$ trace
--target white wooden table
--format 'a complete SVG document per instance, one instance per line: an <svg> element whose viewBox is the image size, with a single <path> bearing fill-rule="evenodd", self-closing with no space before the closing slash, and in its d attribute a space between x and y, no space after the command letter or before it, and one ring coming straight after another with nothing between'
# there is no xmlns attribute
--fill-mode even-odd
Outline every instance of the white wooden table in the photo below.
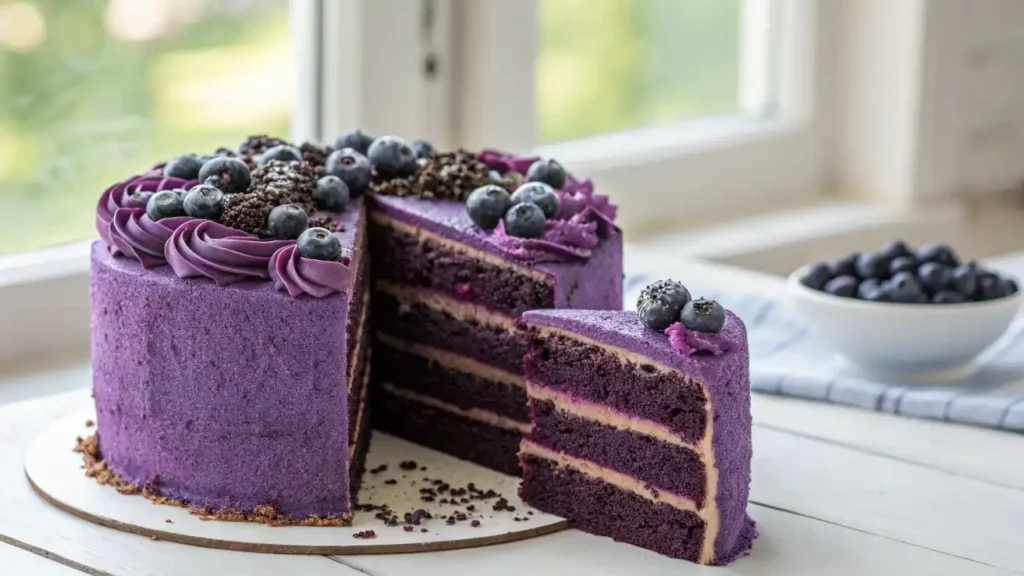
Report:
<svg viewBox="0 0 1024 576"><path fill-rule="evenodd" d="M412 555L328 557L250 554L192 547L148 539L90 524L47 505L29 489L21 468L22 453L30 440L53 420L78 409L88 400L88 370L79 370L82 389L0 407L0 574L16 576L91 574L120 576L213 575L433 575L468 574L495 576L637 575L740 574L871 575L989 575L1024 574L1024 437L1010 433L905 419L854 409L761 395L754 395L754 467L750 511L761 531L752 554L725 568L699 567L572 530L522 542L476 549ZM687 262L685 282L697 291L742 286L746 289L780 290L781 279L697 262ZM41 373L34 376L42 388L52 375ZM677 257L666 253L676 271L681 265Z"/></svg>

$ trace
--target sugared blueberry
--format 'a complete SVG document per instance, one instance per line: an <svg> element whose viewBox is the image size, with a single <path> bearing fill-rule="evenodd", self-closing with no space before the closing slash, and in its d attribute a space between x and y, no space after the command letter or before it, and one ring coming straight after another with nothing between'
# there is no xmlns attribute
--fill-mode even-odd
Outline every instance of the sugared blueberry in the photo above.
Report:
<svg viewBox="0 0 1024 576"><path fill-rule="evenodd" d="M807 272L800 278L800 282L806 286L814 290L822 290L824 286L832 277L831 267L824 263L816 263L807 268Z"/></svg>
<svg viewBox="0 0 1024 576"><path fill-rule="evenodd" d="M301 257L319 260L335 261L340 257L342 250L340 239L325 228L316 227L307 229L300 234L297 241L297 249Z"/></svg>
<svg viewBox="0 0 1024 576"><path fill-rule="evenodd" d="M410 145L417 159L423 159L435 154L435 147L429 141L418 139L413 141Z"/></svg>
<svg viewBox="0 0 1024 576"><path fill-rule="evenodd" d="M366 155L370 146L376 138L360 129L357 129L343 133L336 138L334 145L335 150L340 149L349 148L353 149L361 154Z"/></svg>
<svg viewBox="0 0 1024 576"><path fill-rule="evenodd" d="M834 278L825 284L824 289L826 293L841 297L853 298L856 297L859 285L859 281L855 276L849 275L843 275Z"/></svg>
<svg viewBox="0 0 1024 576"><path fill-rule="evenodd" d="M938 242L920 246L914 253L919 263L934 262L950 267L955 267L960 263L958 258L952 248L946 244Z"/></svg>
<svg viewBox="0 0 1024 576"><path fill-rule="evenodd" d="M374 169L379 174L386 177L407 177L415 173L417 169L417 158L410 145L401 138L394 136L383 136L373 141L368 150L366 155Z"/></svg>
<svg viewBox="0 0 1024 576"><path fill-rule="evenodd" d="M1008 294L1006 292L1007 287L999 276L991 272L980 272L977 277L977 284L974 299L980 301L992 300L1000 298Z"/></svg>
<svg viewBox="0 0 1024 576"><path fill-rule="evenodd" d="M167 177L179 178L187 180L194 180L199 178L199 174L204 162L199 156L192 154L185 154L172 159L164 167L163 174Z"/></svg>
<svg viewBox="0 0 1024 576"><path fill-rule="evenodd" d="M911 255L907 255L896 257L889 263L889 272L891 277L901 272L908 272L912 273L916 272L917 266L917 260Z"/></svg>
<svg viewBox="0 0 1024 576"><path fill-rule="evenodd" d="M912 252L908 246L904 241L898 239L889 243L882 249L882 253L891 260L898 258L912 255Z"/></svg>
<svg viewBox="0 0 1024 576"><path fill-rule="evenodd" d="M343 211L350 199L350 192L348 187L345 182L338 177L333 175L328 175L320 178L317 183L313 196L319 207L325 210L336 212Z"/></svg>
<svg viewBox="0 0 1024 576"><path fill-rule="evenodd" d="M977 281L978 275L976 265L964 264L955 268L950 275L948 287L962 294L968 299L973 298L977 288Z"/></svg>
<svg viewBox="0 0 1024 576"><path fill-rule="evenodd" d="M281 161L285 162L302 161L302 154L296 147L283 144L272 147L256 157L256 162L258 166L262 166L272 161Z"/></svg>
<svg viewBox="0 0 1024 576"><path fill-rule="evenodd" d="M858 277L865 279L871 278L876 279L883 280L889 277L889 268L890 260L883 252L865 252L858 255L855 265Z"/></svg>
<svg viewBox="0 0 1024 576"><path fill-rule="evenodd" d="M270 211L268 221L270 233L277 238L290 239L297 239L308 227L308 216L301 206L295 204L279 205Z"/></svg>
<svg viewBox="0 0 1024 576"><path fill-rule="evenodd" d="M154 194L150 197L146 205L146 213L149 219L153 221L157 221L165 218L182 216L186 215L183 204L184 197L179 194L177 190L165 190Z"/></svg>
<svg viewBox="0 0 1024 576"><path fill-rule="evenodd" d="M202 167L199 173L199 181L204 184L208 184L217 187L226 194L244 193L251 183L251 174L246 164L237 158L223 157L218 157L206 162Z"/></svg>
<svg viewBox="0 0 1024 576"><path fill-rule="evenodd" d="M541 208L533 203L522 203L511 207L504 216L504 224L506 233L511 236L523 238L538 238L544 234L547 220Z"/></svg>
<svg viewBox="0 0 1024 576"><path fill-rule="evenodd" d="M224 191L214 186L207 184L198 184L189 190L183 201L183 209L187 215L196 218L215 220L219 219L223 208Z"/></svg>
<svg viewBox="0 0 1024 576"><path fill-rule="evenodd" d="M557 213L559 206L559 198L550 185L540 182L528 182L521 185L513 194L511 198L513 204L526 203L530 203L535 204L541 208L546 218L550 219Z"/></svg>
<svg viewBox="0 0 1024 576"><path fill-rule="evenodd" d="M885 289L894 302L903 303L924 303L928 301L928 298L922 290L915 274L910 272L900 272L885 283Z"/></svg>
<svg viewBox="0 0 1024 576"><path fill-rule="evenodd" d="M552 159L539 159L529 166L525 176L525 180L531 182L542 182L556 189L562 189L565 184L567 175L565 170L559 163Z"/></svg>
<svg viewBox="0 0 1024 576"><path fill-rule="evenodd" d="M690 302L691 298L690 292L682 283L671 280L660 280L649 285L642 290L637 302L637 314L644 325L655 330L663 330L675 322L680 320L680 315L685 305Z"/></svg>
<svg viewBox="0 0 1024 576"><path fill-rule="evenodd" d="M962 293L951 290L940 290L933 295L930 302L937 304L952 304L965 302L966 298Z"/></svg>
<svg viewBox="0 0 1024 576"><path fill-rule="evenodd" d="M932 295L945 288L949 284L951 275L949 268L937 262L924 262L918 269L917 276L919 283L925 292Z"/></svg>
<svg viewBox="0 0 1024 576"><path fill-rule="evenodd" d="M503 188L496 185L485 185L474 190L469 196L466 203L467 212L471 220L482 229L489 230L495 228L499 223L512 204L511 195Z"/></svg>
<svg viewBox="0 0 1024 576"><path fill-rule="evenodd" d="M860 252L854 252L832 262L830 265L832 271L833 277L844 276L857 276L856 263L860 255Z"/></svg>
<svg viewBox="0 0 1024 576"><path fill-rule="evenodd" d="M351 196L356 197L363 193L368 187L371 181L371 165L367 157L353 148L345 148L332 152L328 157L325 164L325 173L339 178L348 186Z"/></svg>
<svg viewBox="0 0 1024 576"><path fill-rule="evenodd" d="M689 330L708 333L719 333L724 326L726 316L724 308L715 301L702 298L688 302L683 308L680 317L682 324Z"/></svg>

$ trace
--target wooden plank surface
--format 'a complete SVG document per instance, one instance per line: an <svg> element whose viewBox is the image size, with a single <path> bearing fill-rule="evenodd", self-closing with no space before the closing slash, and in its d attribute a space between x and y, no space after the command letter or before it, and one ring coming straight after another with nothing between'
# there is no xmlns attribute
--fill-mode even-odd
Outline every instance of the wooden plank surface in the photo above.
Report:
<svg viewBox="0 0 1024 576"><path fill-rule="evenodd" d="M82 572L68 566L15 546L7 544L0 540L0 573L15 576L81 576Z"/></svg>

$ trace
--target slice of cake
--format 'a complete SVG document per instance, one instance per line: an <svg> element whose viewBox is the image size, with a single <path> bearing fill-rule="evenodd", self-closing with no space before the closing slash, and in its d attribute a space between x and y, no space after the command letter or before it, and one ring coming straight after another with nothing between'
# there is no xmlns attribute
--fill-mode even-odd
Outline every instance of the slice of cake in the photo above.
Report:
<svg viewBox="0 0 1024 576"><path fill-rule="evenodd" d="M589 183L563 175L551 186L542 182L517 183L532 165L545 166L538 158L515 158L488 152L478 156L461 151L429 158L417 179L386 182L372 200L370 214L374 280L374 320L376 336L372 375L377 427L404 438L509 474L519 474L519 441L530 425L522 363L524 349L515 322L525 310L547 308L621 309L622 299L622 237L610 222L615 213L605 197L594 195ZM524 223L509 217L512 204L530 188L539 191L532 208L537 230L516 229ZM488 191L504 201L488 220L475 211L478 207L466 199L477 190ZM459 174L459 179L438 188L445 172Z"/></svg>
<svg viewBox="0 0 1024 576"><path fill-rule="evenodd" d="M634 312L556 310L526 312L519 322L529 338L525 366L533 428L522 444L521 458L524 474L521 495L528 504L570 520L576 528L702 564L725 564L748 550L756 534L752 520L746 515L751 459L751 429L748 351L743 322L714 303L700 300L682 306L640 307L643 318L658 329L652 329ZM645 293L671 297L672 290L649 290ZM682 315L685 322L668 323Z"/></svg>
<svg viewBox="0 0 1024 576"><path fill-rule="evenodd" d="M93 244L91 285L93 393L97 412L97 437L84 444L93 476L126 492L140 492L156 500L188 505L197 513L213 518L321 525L349 522L370 435L366 405L370 352L367 236L362 198L345 203L348 197L333 180L319 186L315 166L298 160L297 149L280 151L257 138L247 142L279 154L248 165L234 157L180 158L106 190L97 207L97 225L101 240Z"/></svg>

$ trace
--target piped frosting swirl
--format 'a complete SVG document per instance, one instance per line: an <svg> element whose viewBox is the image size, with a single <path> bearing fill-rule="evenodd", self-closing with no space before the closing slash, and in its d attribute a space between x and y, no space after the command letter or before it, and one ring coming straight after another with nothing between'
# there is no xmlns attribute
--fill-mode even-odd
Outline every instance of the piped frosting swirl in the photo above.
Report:
<svg viewBox="0 0 1024 576"><path fill-rule="evenodd" d="M295 243L290 240L261 240L256 236L207 220L191 219L178 226L164 246L165 258L179 278L205 277L213 280L219 285L228 285L247 278L269 278L268 268L271 258L278 249Z"/></svg>
<svg viewBox="0 0 1024 576"><path fill-rule="evenodd" d="M176 218L163 224L158 228L154 222L145 217L145 204L134 197L135 192L154 192L182 188L191 188L197 181L153 175L142 175L133 177L110 187L102 194L97 204L95 223L98 233L112 254L125 256L137 259L147 268L163 265L162 248L158 250L154 249L153 239L164 235L163 229L172 224L176 226L184 220ZM119 210L130 210L117 216Z"/></svg>
<svg viewBox="0 0 1024 576"><path fill-rule="evenodd" d="M292 244L280 248L272 255L269 265L269 273L276 290L285 290L293 298L305 294L318 298L323 298L332 294L345 291L350 285L351 279L350 259L344 258L340 261L328 261L305 258L300 255L296 245Z"/></svg>

